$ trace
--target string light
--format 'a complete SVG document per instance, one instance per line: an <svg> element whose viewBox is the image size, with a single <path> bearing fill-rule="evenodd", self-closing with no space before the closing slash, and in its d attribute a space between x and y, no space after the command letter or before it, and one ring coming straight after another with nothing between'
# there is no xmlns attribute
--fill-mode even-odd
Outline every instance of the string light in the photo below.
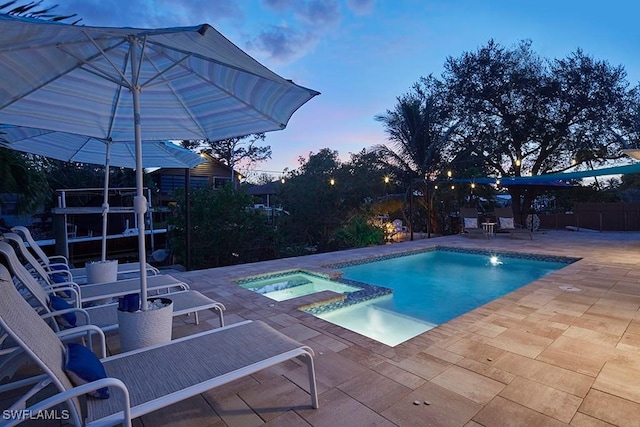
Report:
<svg viewBox="0 0 640 427"><path fill-rule="evenodd" d="M335 185L335 180L336 179L332 178L330 180L330 185L333 185L331 186Z"/></svg>

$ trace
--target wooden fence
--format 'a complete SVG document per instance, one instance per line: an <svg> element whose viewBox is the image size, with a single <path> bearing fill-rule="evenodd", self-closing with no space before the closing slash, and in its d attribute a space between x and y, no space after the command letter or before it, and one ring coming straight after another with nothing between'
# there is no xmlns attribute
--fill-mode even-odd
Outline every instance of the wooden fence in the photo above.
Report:
<svg viewBox="0 0 640 427"><path fill-rule="evenodd" d="M614 203L575 203L573 212L565 213L537 213L541 221L541 228L554 229L560 229L570 226L601 231L640 231L640 203L629 203L618 202Z"/></svg>

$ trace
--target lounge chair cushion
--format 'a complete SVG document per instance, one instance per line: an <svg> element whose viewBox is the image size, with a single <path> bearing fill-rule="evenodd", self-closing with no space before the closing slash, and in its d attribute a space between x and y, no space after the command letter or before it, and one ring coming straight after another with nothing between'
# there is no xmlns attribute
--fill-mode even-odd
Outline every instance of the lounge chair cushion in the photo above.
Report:
<svg viewBox="0 0 640 427"><path fill-rule="evenodd" d="M511 218L500 217L499 220L499 225L501 229L513 229L515 228L514 224L514 220L515 219Z"/></svg>
<svg viewBox="0 0 640 427"><path fill-rule="evenodd" d="M71 328L76 327L77 322L77 318L75 313L69 312L56 317L56 320L62 328ZM59 296L51 295L49 301L50 309L53 311L66 310L74 307L69 304L69 303Z"/></svg>
<svg viewBox="0 0 640 427"><path fill-rule="evenodd" d="M75 343L68 343L66 346L66 356L64 369L68 375L73 384L77 386L85 384L99 379L106 378L106 372L102 364L95 354L85 346ZM106 386L88 394L89 396L102 399L109 399L109 392Z"/></svg>
<svg viewBox="0 0 640 427"><path fill-rule="evenodd" d="M478 228L478 223L477 218L464 218L464 228Z"/></svg>

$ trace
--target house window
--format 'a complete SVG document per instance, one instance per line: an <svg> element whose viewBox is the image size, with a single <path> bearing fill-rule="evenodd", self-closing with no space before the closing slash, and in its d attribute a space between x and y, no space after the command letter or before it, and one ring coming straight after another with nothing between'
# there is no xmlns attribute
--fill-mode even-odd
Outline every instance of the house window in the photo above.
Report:
<svg viewBox="0 0 640 427"><path fill-rule="evenodd" d="M190 179L190 186L192 189L206 187L208 184L208 177L206 176L191 176Z"/></svg>
<svg viewBox="0 0 640 427"><path fill-rule="evenodd" d="M179 188L184 190L185 180L184 175L160 175L160 192L163 194L169 194L174 190Z"/></svg>
<svg viewBox="0 0 640 427"><path fill-rule="evenodd" d="M218 188L222 187L228 183L232 182L231 181L230 178L214 178L214 188Z"/></svg>
<svg viewBox="0 0 640 427"><path fill-rule="evenodd" d="M185 183L185 175L160 175L160 190L161 194L169 194L173 191L177 189L184 189ZM208 185L208 176L190 176L189 184L192 189L204 187Z"/></svg>

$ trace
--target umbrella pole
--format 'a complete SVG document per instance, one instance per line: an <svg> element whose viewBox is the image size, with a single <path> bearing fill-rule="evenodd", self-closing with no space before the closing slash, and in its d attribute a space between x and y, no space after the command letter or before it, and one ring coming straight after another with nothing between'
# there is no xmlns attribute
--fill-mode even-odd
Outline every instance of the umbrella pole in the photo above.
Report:
<svg viewBox="0 0 640 427"><path fill-rule="evenodd" d="M143 192L142 142L140 116L140 106L139 99L141 90L138 80L138 63L137 56L138 40L134 37L130 38L131 50L132 88L131 87L133 101L136 168L136 195L134 199L134 209L136 213L138 222L138 246L140 269L140 294L141 310L146 311L148 307L147 298L147 282L146 259L145 234L145 214L147 210L147 202Z"/></svg>
<svg viewBox="0 0 640 427"><path fill-rule="evenodd" d="M106 249L107 237L107 220L109 208L108 197L109 181L110 159L111 141L107 141L106 153L105 168L104 191L102 209L102 231L101 254L101 260L104 261L106 260L106 255L107 247Z"/></svg>

